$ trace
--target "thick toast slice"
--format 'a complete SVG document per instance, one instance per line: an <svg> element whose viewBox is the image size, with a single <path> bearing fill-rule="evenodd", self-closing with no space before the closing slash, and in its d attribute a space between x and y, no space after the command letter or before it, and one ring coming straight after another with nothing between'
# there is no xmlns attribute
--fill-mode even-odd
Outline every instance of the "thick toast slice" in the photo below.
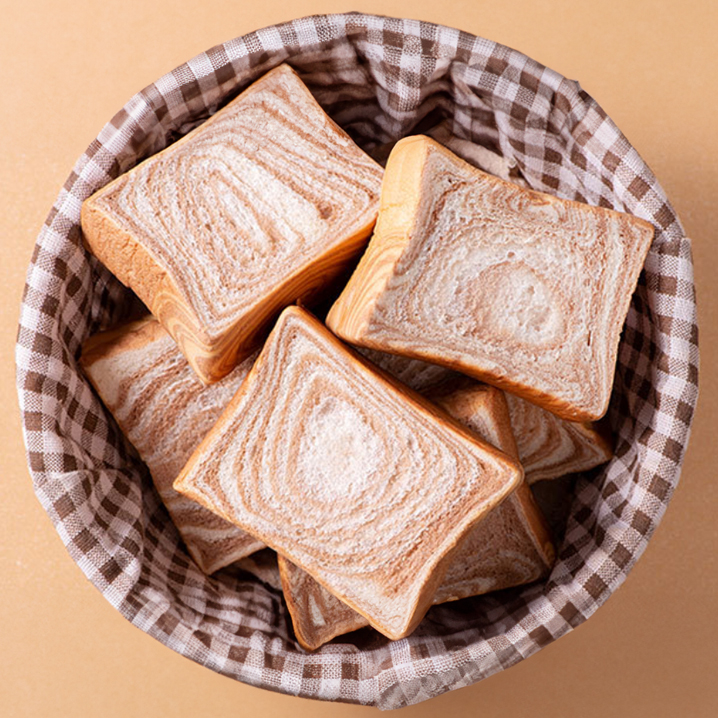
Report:
<svg viewBox="0 0 718 718"><path fill-rule="evenodd" d="M249 376L175 482L174 488L251 533L304 570L393 640L409 634L424 616L454 552L471 528L520 484L524 476L517 461L480 440L427 401L385 375L340 342L325 326L301 308L290 307L282 313Z"/></svg>
<svg viewBox="0 0 718 718"><path fill-rule="evenodd" d="M653 226L639 218L525 189L477 170L428 137L414 136L398 141L389 158L383 183L379 218L371 242L347 286L328 314L327 325L341 338L358 345L445 365L528 399L565 419L585 421L598 419L606 412L612 387L619 338L636 284L653 236Z"/></svg>
<svg viewBox="0 0 718 718"><path fill-rule="evenodd" d="M298 300L309 301L332 282L363 249L377 216L382 170L324 112L290 66L283 65L267 73L198 128L96 192L82 204L82 227L87 246L124 284L132 288L172 336L205 384L218 380L255 349L282 308Z"/></svg>
<svg viewBox="0 0 718 718"><path fill-rule="evenodd" d="M126 436L147 465L159 494L190 553L202 571L209 574L262 548L262 542L175 491L171 485L204 436L212 427L250 370L256 355L251 355L223 380L208 387L199 380L172 339L156 320L150 317L92 336L83 347L80 363L86 375Z"/></svg>

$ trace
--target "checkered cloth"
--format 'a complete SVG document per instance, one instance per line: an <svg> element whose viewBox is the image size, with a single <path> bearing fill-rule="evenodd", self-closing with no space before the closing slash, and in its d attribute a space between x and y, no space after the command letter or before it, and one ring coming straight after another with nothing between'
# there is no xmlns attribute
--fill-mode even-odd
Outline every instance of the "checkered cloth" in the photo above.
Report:
<svg viewBox="0 0 718 718"><path fill-rule="evenodd" d="M100 133L74 167L38 238L25 287L16 353L18 387L29 463L35 491L74 560L103 594L127 619L182 655L240 681L289 694L397 708L476 682L527 657L587 619L625 579L663 515L678 479L697 397L698 347L690 243L655 177L604 111L576 83L506 47L459 31L428 23L358 14L340 14L300 19L243 36L201 54L135 95ZM308 655L296 645L282 596L240 572L224 571L208 579L194 565L153 488L146 471L78 369L76 358L85 338L129 314L138 300L81 247L80 203L102 185L195 127L264 72L285 61L295 67L323 107L366 150L448 120L454 134L510 158L531 188L631 213L652 222L657 233L624 328L609 416L617 438L616 457L599 473L579 478L555 568L546 582L432 608L413 636L393 643L368 630Z"/></svg>

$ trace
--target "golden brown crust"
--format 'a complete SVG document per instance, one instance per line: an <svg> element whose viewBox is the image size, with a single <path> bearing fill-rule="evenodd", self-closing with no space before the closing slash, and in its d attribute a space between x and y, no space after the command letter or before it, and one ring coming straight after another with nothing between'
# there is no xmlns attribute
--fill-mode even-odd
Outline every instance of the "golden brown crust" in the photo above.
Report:
<svg viewBox="0 0 718 718"><path fill-rule="evenodd" d="M243 386L175 482L175 488L258 537L305 571L393 640L409 634L422 618L461 539L484 514L503 500L523 477L518 462L476 438L425 400L378 373L369 363L350 351L320 323L298 307L285 310ZM312 446L330 429L310 429L310 421L331 429L338 464L326 464L326 457L302 473L302 489L291 487L300 475L295 463L305 440ZM362 456L368 464L348 473L337 468L346 460L343 441L336 438L336 421L343 422L349 439L360 431L370 446ZM446 479L440 497L414 485L427 471L441 470ZM410 425L414 441L431 444L420 454L400 450L394 435L408 433ZM376 491L390 492L392 510L376 511ZM282 421L282 442L278 445L264 424ZM331 480L322 479L325 471L348 484L347 493ZM379 469L390 472L391 482L380 481ZM271 452L271 465L258 460L265 452ZM376 433L376 427L390 424L391 432ZM301 494L302 511L291 509ZM370 414L362 401L374 401ZM288 443L290 428L298 437ZM302 410L310 413L298 417L292 412ZM314 393L313 386L323 386L322 393ZM365 497L357 502L352 491ZM322 443L324 453L333 445Z"/></svg>
<svg viewBox="0 0 718 718"><path fill-rule="evenodd" d="M96 362L131 350L138 349L155 341L163 330L150 314L143 318L91 336L86 341L83 345L79 362L84 369Z"/></svg>
<svg viewBox="0 0 718 718"><path fill-rule="evenodd" d="M517 187L473 168L430 139L417 136L400 140L393 150L384 179L379 218L370 245L347 286L328 314L327 325L343 339L362 346L440 364L521 396L571 421L593 421L604 414L608 405L621 326L653 235L653 226L639 218ZM537 255L533 232L538 228L556 239L556 258L547 254L540 269L533 265ZM560 251L569 231L586 244L567 259ZM559 279L554 262L575 262L578 268L568 284L565 276ZM473 259L444 268L446 255L457 247ZM507 231L497 217L517 223L515 230ZM507 342L494 332L495 326L504 326ZM610 268L602 273L603 257L611 257ZM458 311L457 301L478 310ZM597 305L605 310L594 328ZM475 247L466 243L468 237L479 237Z"/></svg>
<svg viewBox="0 0 718 718"><path fill-rule="evenodd" d="M324 114L291 67L283 65L269 72L195 130L99 190L83 204L81 216L86 246L127 286L131 287L170 333L204 383L216 382L240 361L253 352L267 331L270 323L287 303L314 300L362 249L375 223L381 169L351 141L348 135ZM214 166L222 162L208 159L207 143L225 141L229 125L223 119L264 93L252 111L265 112L288 132L297 132L308 141L317 157L292 157L280 171L272 162L281 163L287 154L267 146L267 158L251 150L251 138L239 137L235 150L241 162L251 164L261 176L259 180L234 178L230 169L223 174ZM243 233L261 242L273 257L277 247L287 247L285 263L274 279L262 280L256 289L241 272L254 272L252 277L271 274L272 265L257 275L255 245L249 246ZM178 169L172 165L171 177L182 177L182 193L194 195L191 209L187 202L181 231L172 222L177 223L172 192L166 196L154 188L164 186L161 174L167 163L185 162ZM276 175L277 196L270 195L261 207L247 194L251 181L259 182L267 173ZM196 201L205 188L191 186L195 172L208 172L217 185L218 199L199 205ZM316 173L332 176L341 169L327 198L318 195ZM220 195L230 187L237 194L231 215ZM265 97L274 92L279 111L262 107ZM190 251L189 237L201 247L212 246L205 254ZM221 285L227 304L210 299ZM202 141L203 155L196 160L187 147L196 148ZM308 214L300 226L296 204L298 201ZM145 204L137 205L135 194L144 192ZM309 129L302 129L301 123L311 116ZM160 176L153 185L149 180L156 170ZM194 169L214 161L213 169ZM172 254L183 250L180 262ZM133 183L141 176L140 190ZM349 195L357 206L349 208ZM325 146L333 148L330 159ZM239 134L239 124L230 125Z"/></svg>
<svg viewBox="0 0 718 718"><path fill-rule="evenodd" d="M410 240L410 233L403 229L413 225L420 196L422 171L428 148L420 136L405 138L396 143L391 153L393 172L403 178L401 182L392 181L392 177L385 173L382 183L378 215L369 247L363 254L357 267L342 293L331 308L326 318L326 325L336 334L347 342L386 352L386 347L370 344L365 337L377 301L384 291L393 273L393 269ZM422 151L416 152L402 151L407 147L417 147Z"/></svg>

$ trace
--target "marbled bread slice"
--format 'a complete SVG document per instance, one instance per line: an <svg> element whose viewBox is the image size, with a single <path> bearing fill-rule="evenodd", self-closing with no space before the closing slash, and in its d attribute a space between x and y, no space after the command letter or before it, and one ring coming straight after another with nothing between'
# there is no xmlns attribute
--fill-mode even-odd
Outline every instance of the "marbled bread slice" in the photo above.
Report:
<svg viewBox="0 0 718 718"><path fill-rule="evenodd" d="M547 575L554 562L555 554L548 527L526 483L522 483L516 490L469 532L452 558L447 571L433 598L433 603L438 604L530 582ZM280 555L278 559L283 590L298 641L306 649L313 650L335 637L369 625L367 620L325 589L308 574ZM430 395L435 402L483 439L510 455L517 456L503 391L471 381L470 391L439 389Z"/></svg>
<svg viewBox="0 0 718 718"><path fill-rule="evenodd" d="M421 397L385 375L340 342L324 325L299 307L290 307L282 313L249 376L175 482L175 488L251 533L304 570L366 618L387 637L397 639L409 634L425 615L454 551L469 530L524 480L518 462L481 441Z"/></svg>
<svg viewBox="0 0 718 718"><path fill-rule="evenodd" d="M355 344L446 365L521 396L570 420L596 420L606 412L612 387L618 343L631 298L653 236L652 225L635 217L525 189L477 170L426 136L414 136L398 141L387 163L377 224L369 246L344 291L328 313L327 324L339 337Z"/></svg>
<svg viewBox="0 0 718 718"><path fill-rule="evenodd" d="M518 456L524 468L526 481L530 485L540 480L558 478L568 474L590 470L610 460L613 455L613 440L609 429L601 422L579 422L565 420L538 406L507 392L505 396L518 449Z"/></svg>
<svg viewBox="0 0 718 718"><path fill-rule="evenodd" d="M254 349L282 307L301 299L307 302L332 282L363 249L377 216L382 170L324 112L290 66L282 65L267 73L226 106L193 131L96 192L82 206L82 229L89 249L125 284L133 289L173 337L204 383L219 380Z"/></svg>
<svg viewBox="0 0 718 718"><path fill-rule="evenodd" d="M424 394L433 387L461 379L462 375L445 367L416 359L412 359L399 355L391 354L359 346L352 347L379 368L418 393Z"/></svg>
<svg viewBox="0 0 718 718"><path fill-rule="evenodd" d="M191 555L202 571L209 574L262 548L262 542L175 491L171 485L204 436L211 428L250 370L257 353L251 355L223 380L208 387L199 380L172 339L156 320L149 317L112 330L93 335L83 346L80 363L86 375L126 436L148 467L158 492Z"/></svg>
<svg viewBox="0 0 718 718"><path fill-rule="evenodd" d="M526 481L530 485L540 480L558 478L567 474L590 470L610 460L613 455L613 440L609 429L601 422L575 422L564 419L520 397L506 392L505 396L520 461L523 467ZM360 347L358 351L378 366L414 390L428 397L441 393L446 403L443 407L450 415L459 418L455 412L468 410L475 394L477 407L483 411L484 399L484 384L452 370L419 360ZM471 424L471 416L464 414L464 423ZM457 407L450 405L455 400Z"/></svg>

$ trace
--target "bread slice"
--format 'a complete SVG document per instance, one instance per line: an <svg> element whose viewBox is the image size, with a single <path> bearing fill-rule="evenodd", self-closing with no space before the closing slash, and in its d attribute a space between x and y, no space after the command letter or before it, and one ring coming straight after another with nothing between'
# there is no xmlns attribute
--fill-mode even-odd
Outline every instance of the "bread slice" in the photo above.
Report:
<svg viewBox="0 0 718 718"><path fill-rule="evenodd" d="M382 169L330 120L292 69L284 64L263 76L223 109L186 136L113 181L86 200L82 208L82 226L87 246L123 283L132 288L174 338L196 372L206 384L219 379L256 348L256 342L282 307L301 299L307 301L339 275L364 247L377 215Z"/></svg>
<svg viewBox="0 0 718 718"><path fill-rule="evenodd" d="M249 376L175 482L176 489L250 532L303 569L365 617L386 636L395 640L410 633L426 613L452 553L470 528L515 489L524 477L518 462L477 439L422 398L376 370L332 335L320 322L299 307L289 307L281 315Z"/></svg>
<svg viewBox="0 0 718 718"><path fill-rule="evenodd" d="M610 430L599 422L574 422L563 419L513 394L506 393L505 397L518 452L517 456L524 469L525 478L529 486L542 479L554 479L568 474L592 469L610 460L613 454L613 443ZM358 351L378 366L414 390L430 398L442 397L442 408L471 428L472 421L479 421L486 404L484 384L444 367L419 360L359 347ZM471 413L473 405L478 413L475 418ZM479 435L488 436L478 430Z"/></svg>
<svg viewBox="0 0 718 718"><path fill-rule="evenodd" d="M610 460L613 455L613 442L610 431L600 422L574 422L561 419L550 412L507 392L506 399L517 445L519 459L523 466L527 483L531 485L540 480L558 478L568 474L590 470Z"/></svg>
<svg viewBox="0 0 718 718"><path fill-rule="evenodd" d="M277 556L280 579L285 600L292 622L296 639L302 648L311 651L315 650L334 638L370 626L369 620L322 586L308 573L281 555Z"/></svg>
<svg viewBox="0 0 718 718"><path fill-rule="evenodd" d="M444 367L416 359L412 359L399 355L395 355L362 347L354 347L361 355L368 359L376 366L416 392L423 394L435 387L461 379L462 375Z"/></svg>
<svg viewBox="0 0 718 718"><path fill-rule="evenodd" d="M328 314L327 324L337 335L351 343L448 366L526 398L569 420L594 420L605 414L610 396L620 333L654 231L650 224L634 217L524 189L478 170L427 137L415 136L398 141L386 166L378 223L368 248L345 289Z"/></svg>
<svg viewBox="0 0 718 718"><path fill-rule="evenodd" d="M173 482L201 440L214 423L250 370L256 355L249 357L222 381L208 387L200 382L170 336L153 318L146 318L110 331L100 333L90 338L83 347L80 363L86 375L126 436L147 465L158 492L190 553L201 570L209 574L262 548L262 542L178 493L172 487Z"/></svg>
<svg viewBox="0 0 718 718"><path fill-rule="evenodd" d="M516 490L469 532L454 555L444 578L434 596L433 603L438 604L530 582L547 575L554 562L555 554L548 527L527 485L523 482ZM283 590L298 641L306 649L313 650L335 637L369 625L367 620L325 589L304 571L280 555L278 559ZM510 425L506 403L502 391L473 381L464 394L459 389L448 392L439 390L431 396L436 402L482 438L508 454L515 456L517 451Z"/></svg>

